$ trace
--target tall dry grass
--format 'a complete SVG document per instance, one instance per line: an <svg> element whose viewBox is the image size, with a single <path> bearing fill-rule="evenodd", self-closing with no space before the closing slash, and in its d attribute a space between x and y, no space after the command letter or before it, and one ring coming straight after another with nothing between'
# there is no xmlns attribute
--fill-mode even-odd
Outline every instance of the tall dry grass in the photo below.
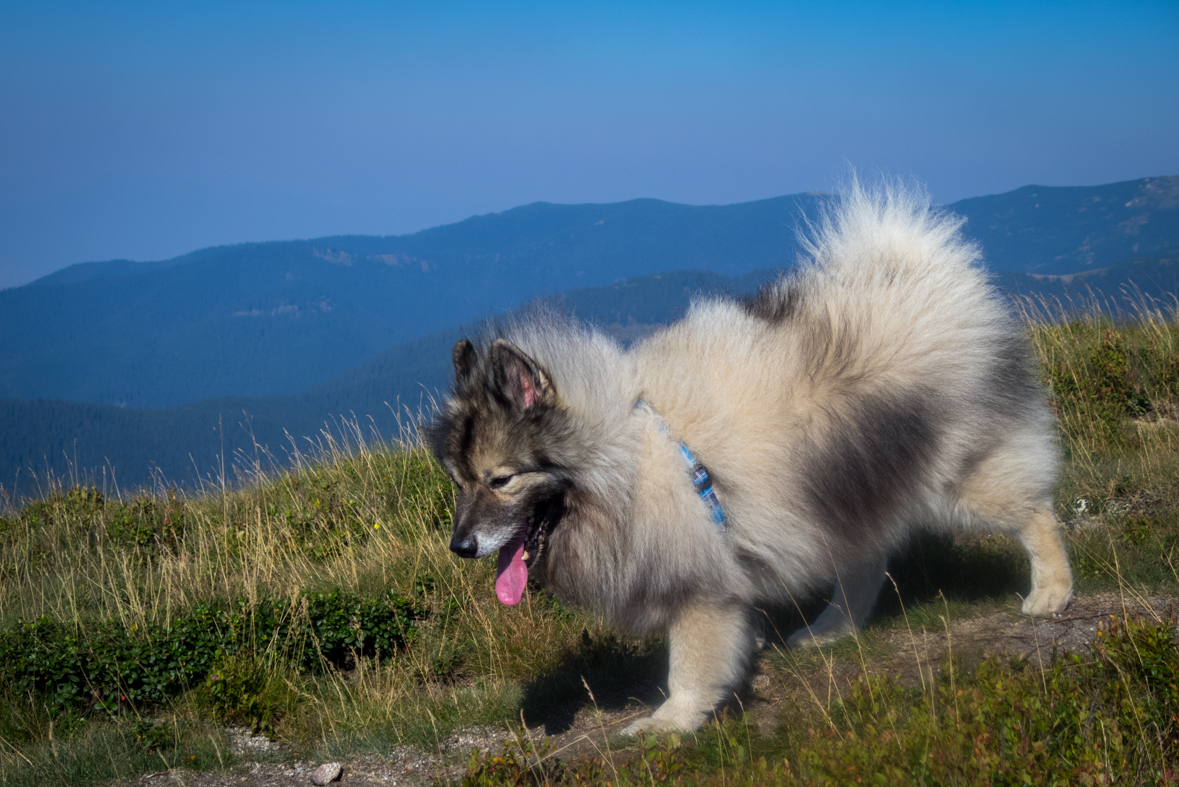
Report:
<svg viewBox="0 0 1179 787"><path fill-rule="evenodd" d="M373 598L393 590L430 610L412 647L385 664L360 660L352 671L313 677L295 675L276 663L273 672L295 691L281 734L305 742L376 736L376 740L425 742L464 724L515 716L524 678L551 670L581 646L583 631L594 637L605 635L601 622L567 609L546 594L530 594L519 608L505 608L493 598L494 565L457 559L446 546L455 490L419 442L370 445L324 432L314 449L297 455L292 467L262 472L257 462L247 468L248 484L209 483L201 494L183 495L165 489L116 498L91 487L53 488L0 523L0 628L45 616L74 626L81 636L97 621L114 620L127 632L151 632L151 623L167 625L199 605L245 600L248 609L264 600L296 601L310 593L343 591Z"/></svg>

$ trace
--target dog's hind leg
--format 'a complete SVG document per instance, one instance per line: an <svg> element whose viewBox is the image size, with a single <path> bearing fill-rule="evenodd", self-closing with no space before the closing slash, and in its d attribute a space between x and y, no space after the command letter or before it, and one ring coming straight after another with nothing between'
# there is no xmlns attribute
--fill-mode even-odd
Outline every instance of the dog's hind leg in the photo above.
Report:
<svg viewBox="0 0 1179 787"><path fill-rule="evenodd" d="M787 640L787 646L794 648L807 647L826 644L853 633L861 627L871 612L885 578L888 562L887 555L882 554L853 563L845 564L838 568L835 589L831 600L827 607L813 623L793 633Z"/></svg>
<svg viewBox="0 0 1179 787"><path fill-rule="evenodd" d="M686 607L669 627L668 634L670 650L669 697L651 716L637 720L624 730L624 734L636 734L641 731L691 731L699 728L717 706L729 698L745 678L756 648L756 635L746 606L737 600L718 606L699 604Z"/></svg>
<svg viewBox="0 0 1179 787"><path fill-rule="evenodd" d="M1031 563L1032 587L1022 606L1022 611L1031 616L1047 617L1062 613L1072 598L1073 587L1069 560L1060 533L1060 523L1053 512L1051 499L1041 489L1049 485L1039 477L1035 451L1016 444L1015 448L1004 448L982 463L961 487L958 501L965 513L963 520L968 527L986 526L1018 539L1026 550Z"/></svg>
<svg viewBox="0 0 1179 787"><path fill-rule="evenodd" d="M1028 521L1018 533L1018 537L1028 554L1031 562L1032 587L1022 606L1022 613L1032 616L1049 617L1061 613L1067 606L1072 597L1073 589L1070 565L1059 531L1059 522L1049 507L1046 505L1034 512Z"/></svg>

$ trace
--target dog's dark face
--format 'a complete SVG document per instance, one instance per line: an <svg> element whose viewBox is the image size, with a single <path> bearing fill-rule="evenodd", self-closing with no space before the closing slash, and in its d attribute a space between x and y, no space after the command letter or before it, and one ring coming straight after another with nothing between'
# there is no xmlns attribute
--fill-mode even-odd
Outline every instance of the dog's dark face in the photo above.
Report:
<svg viewBox="0 0 1179 787"><path fill-rule="evenodd" d="M449 548L462 557L477 558L500 552L496 591L503 603L518 603L529 570L544 554L548 536L563 516L565 494L569 487L569 474L554 461L551 447L560 441L567 423L549 374L507 339L496 340L481 357L466 338L454 347L455 384L453 394L429 431L433 450L460 491Z"/></svg>

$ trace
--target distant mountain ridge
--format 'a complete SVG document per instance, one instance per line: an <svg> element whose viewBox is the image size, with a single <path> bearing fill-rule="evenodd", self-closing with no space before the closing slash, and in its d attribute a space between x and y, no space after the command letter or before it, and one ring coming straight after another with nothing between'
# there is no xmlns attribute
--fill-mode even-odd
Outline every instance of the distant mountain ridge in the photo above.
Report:
<svg viewBox="0 0 1179 787"><path fill-rule="evenodd" d="M520 306L530 298L667 271L695 269L732 277L768 267L790 267L797 256L797 229L831 197L810 193L726 206L688 206L647 199L600 205L559 205L537 203L403 236L344 236L207 248L167 261L137 264L122 260L71 266L23 287L0 292L0 398L50 398L138 407L162 407L228 396L266 397L295 394L338 375L393 345ZM1088 187L1050 188L1035 186L946 206L967 218L966 232L982 244L992 270L1051 274L1070 273L1179 250L1179 176Z"/></svg>
<svg viewBox="0 0 1179 787"><path fill-rule="evenodd" d="M292 394L337 375L392 345L513 308L534 297L662 271L696 268L732 275L793 262L796 251L795 228L803 215L813 215L822 199L812 194L727 206L701 208L648 200L602 205L560 206L539 203L407 236L385 238L345 237L245 245L205 250L132 273L124 262L71 267L25 287L0 291L0 398L56 398L140 407L159 407L230 395L261 396Z"/></svg>
<svg viewBox="0 0 1179 787"><path fill-rule="evenodd" d="M1094 187L1060 187L1026 186L1004 194L972 198L952 204L946 208L967 218L966 233L982 244L991 270L1059 275L1070 274L1136 259L1179 254L1179 176L1140 179Z"/></svg>
<svg viewBox="0 0 1179 787"><path fill-rule="evenodd" d="M1098 259L1106 264L1179 251L1175 235L1179 222L1179 176L1152 177L1095 186L1056 187L1029 185L1004 193L964 199L943 207L968 219L966 233L982 244L994 270L1067 274L1093 267ZM656 213L631 208L664 206L666 219L679 209L704 215L715 210L754 208L764 216L780 208L789 219L814 214L813 207L829 196L819 191L724 206L689 206L647 198L617 203L568 205L538 202L501 212L486 214L402 236L330 236L309 240L270 243L308 243L320 247L323 259L349 265L359 256L382 258L391 265L429 262L430 255L458 252L487 257L487 248L504 248L509 255L542 245L565 232L585 231L585 213L595 220L594 227L632 212L638 218ZM153 262L118 260L74 264L36 280L25 286L60 285L153 271L217 256L238 254L269 243L249 243L205 248L169 260ZM761 268L770 260L748 259L737 250L714 272L731 276L748 261ZM706 222L691 228L689 242L697 236L707 238L706 246L716 246L715 228ZM699 269L696 259L684 259L685 269ZM791 236L779 256L795 249ZM564 213L560 221L552 222L546 212ZM600 253L586 244L585 257ZM789 224L786 235L793 235L795 224Z"/></svg>
<svg viewBox="0 0 1179 787"><path fill-rule="evenodd" d="M228 249L258 244L241 244L237 246L223 246L209 247L166 260L158 261L138 262L124 259L74 264L35 280L25 286L53 286L73 284L111 277L135 275L177 266L214 256Z"/></svg>
<svg viewBox="0 0 1179 787"><path fill-rule="evenodd" d="M813 192L721 206L690 206L649 198L615 203L569 205L538 202L400 236L330 236L303 241L281 241L210 247L166 261L138 263L122 260L73 264L25 286L52 286L153 271L215 257L250 255L261 247L276 245L309 245L314 255L327 262L348 266L361 262L381 262L395 267L435 269L445 262L494 262L507 258L527 261L530 256L557 248L567 263L591 262L625 275L633 259L649 259L681 265L678 269L700 269L702 259L716 266L720 275L733 275L759 266L791 264L798 218L815 215L815 208L830 196ZM762 238L738 243L737 233L755 227L761 229ZM556 282L564 278L559 271L539 271ZM541 254L541 262L552 261Z"/></svg>

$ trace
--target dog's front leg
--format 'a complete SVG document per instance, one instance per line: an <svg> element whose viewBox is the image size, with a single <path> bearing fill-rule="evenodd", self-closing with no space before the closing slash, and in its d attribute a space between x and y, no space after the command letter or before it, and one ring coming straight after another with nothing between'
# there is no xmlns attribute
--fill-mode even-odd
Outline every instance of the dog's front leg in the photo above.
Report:
<svg viewBox="0 0 1179 787"><path fill-rule="evenodd" d="M728 699L746 676L751 658L756 649L754 633L746 606L736 601L717 605L698 603L685 607L671 625L668 632L670 650L669 697L651 716L639 719L625 729L624 734L635 734L641 731L690 731L698 729L720 703Z"/></svg>

